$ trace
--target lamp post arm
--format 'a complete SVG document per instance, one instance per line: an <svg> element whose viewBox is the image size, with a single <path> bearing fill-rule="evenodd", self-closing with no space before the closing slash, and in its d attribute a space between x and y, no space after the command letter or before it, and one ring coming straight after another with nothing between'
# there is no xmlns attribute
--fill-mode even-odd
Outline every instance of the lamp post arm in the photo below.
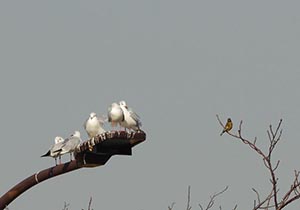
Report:
<svg viewBox="0 0 300 210"><path fill-rule="evenodd" d="M72 171L76 170L82 167L82 165L78 164L76 160L72 160L74 161L69 162L45 169L34 174L25 179L16 185L7 192L1 197L0 198L0 210L2 210L6 208L11 202L21 194L32 187L39 183L43 182L43 181L62 174Z"/></svg>
<svg viewBox="0 0 300 210"><path fill-rule="evenodd" d="M85 167L95 167L103 165L114 155L131 155L132 146L133 147L142 142L146 140L146 135L143 131L133 132L128 133L124 131L113 131L111 132L106 132L94 138L83 142L76 148L75 153L75 160L69 162L45 169L36 173L25 179L16 185L3 195L0 199L0 210L4 209L15 199L24 192L37 184L42 182L53 177Z"/></svg>

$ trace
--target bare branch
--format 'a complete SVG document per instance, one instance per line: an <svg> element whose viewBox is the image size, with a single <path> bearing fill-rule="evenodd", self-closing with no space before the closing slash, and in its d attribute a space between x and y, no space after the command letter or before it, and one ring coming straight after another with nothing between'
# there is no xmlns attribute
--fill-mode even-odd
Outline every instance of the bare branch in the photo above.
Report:
<svg viewBox="0 0 300 210"><path fill-rule="evenodd" d="M294 181L290 188L290 189L283 197L281 201L278 210L282 209L287 206L287 205L300 198L299 189L300 188L299 177L300 172L295 170L294 173L294 177L295 175ZM291 197L292 193L294 195Z"/></svg>
<svg viewBox="0 0 300 210"><path fill-rule="evenodd" d="M93 210L91 208L92 198L91 196L89 202L88 206L88 210Z"/></svg>
<svg viewBox="0 0 300 210"><path fill-rule="evenodd" d="M217 197L223 193L228 189L228 187L227 185L224 189L219 192L215 193L214 194L210 196L210 199L205 209L203 207L201 204L198 204L201 210L207 210L213 207L216 197ZM221 209L221 205L219 208Z"/></svg>
<svg viewBox="0 0 300 210"><path fill-rule="evenodd" d="M268 137L271 144L272 139L271 135L268 129L267 131Z"/></svg>
<svg viewBox="0 0 300 210"><path fill-rule="evenodd" d="M253 142L254 145L256 145L257 138L256 136Z"/></svg>
<svg viewBox="0 0 300 210"><path fill-rule="evenodd" d="M258 191L254 188L251 189L256 193L257 197L258 204L259 203L261 203L260 198ZM256 206L256 200L254 200L254 206Z"/></svg>
<svg viewBox="0 0 300 210"><path fill-rule="evenodd" d="M260 155L264 158L268 157L253 143L246 139L242 137L242 123L244 122L240 121L239 127L238 134L234 134L230 132L227 132L229 135L237 139L240 139L244 144L248 145L253 149ZM223 128L224 130L224 126L220 119L218 115L216 115L217 119L219 123ZM256 144L256 139L255 142Z"/></svg>
<svg viewBox="0 0 300 210"><path fill-rule="evenodd" d="M274 168L273 169L274 172L278 167L280 162L280 160L278 160Z"/></svg>
<svg viewBox="0 0 300 210"><path fill-rule="evenodd" d="M201 204L198 204L198 206L199 206L201 210L205 210L204 209Z"/></svg>
<svg viewBox="0 0 300 210"><path fill-rule="evenodd" d="M280 119L279 122L275 128L271 125L267 131L269 142L269 146L267 152L263 152L256 144L257 138L255 137L253 141L249 141L242 136L242 125L243 121L240 121L238 130L237 134L229 132L227 133L231 136L242 141L243 143L247 145L252 149L259 155L262 157L264 165L268 170L271 176L270 180L272 188L271 192L266 198L262 200L258 192L254 188L253 190L256 194L257 198L254 202L254 209L268 209L274 206L276 210L282 209L290 203L300 198L300 184L298 179L300 172L295 172L295 178L293 184L290 188L288 192L284 195L280 202L278 200L278 179L275 172L278 168L281 160L277 160L276 164L273 166L272 155L274 150L281 138L282 134L282 119ZM216 115L218 122L224 130L224 126L220 119L218 115Z"/></svg>
<svg viewBox="0 0 300 210"><path fill-rule="evenodd" d="M68 210L69 205L71 204L64 202L64 206L62 210Z"/></svg>
<svg viewBox="0 0 300 210"><path fill-rule="evenodd" d="M257 199L257 203L255 199L254 201L254 206L253 210L262 209L267 209L272 207L274 206L270 205L270 202L273 196L274 196L273 189L272 190L267 197L263 200L260 199L260 196L257 190L253 188L251 189L256 193ZM266 203L266 204L264 207L263 205Z"/></svg>
<svg viewBox="0 0 300 210"><path fill-rule="evenodd" d="M175 204L175 202L171 202L173 203L169 206L168 205L168 210L172 210Z"/></svg>
<svg viewBox="0 0 300 210"><path fill-rule="evenodd" d="M277 134L281 126L283 120L281 118L276 129L274 137L278 135Z"/></svg>
<svg viewBox="0 0 300 210"><path fill-rule="evenodd" d="M193 207L190 206L190 188L192 187L188 186L188 194L187 207L186 209L189 210Z"/></svg>

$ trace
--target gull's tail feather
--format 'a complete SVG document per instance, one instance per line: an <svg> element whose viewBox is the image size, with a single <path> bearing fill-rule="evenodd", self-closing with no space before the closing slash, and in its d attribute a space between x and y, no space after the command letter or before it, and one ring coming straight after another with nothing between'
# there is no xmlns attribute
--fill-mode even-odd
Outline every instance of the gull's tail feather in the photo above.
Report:
<svg viewBox="0 0 300 210"><path fill-rule="evenodd" d="M50 156L50 150L45 154L40 157L45 157Z"/></svg>

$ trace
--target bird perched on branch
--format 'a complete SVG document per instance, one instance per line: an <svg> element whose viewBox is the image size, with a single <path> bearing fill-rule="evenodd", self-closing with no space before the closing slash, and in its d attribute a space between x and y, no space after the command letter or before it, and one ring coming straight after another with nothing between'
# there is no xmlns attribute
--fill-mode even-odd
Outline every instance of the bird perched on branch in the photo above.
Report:
<svg viewBox="0 0 300 210"><path fill-rule="evenodd" d="M230 118L228 118L225 126L221 134L220 135L220 136L224 135L222 134L231 130L233 126L233 124Z"/></svg>
<svg viewBox="0 0 300 210"><path fill-rule="evenodd" d="M57 166L57 157L59 157L59 162L61 165L61 154L60 154L62 146L63 146L64 139L62 137L58 136L54 139L55 144L51 146L47 153L41 156L42 157L52 157L55 159L55 163Z"/></svg>
<svg viewBox="0 0 300 210"><path fill-rule="evenodd" d="M110 122L112 127L113 128L119 124L123 121L124 121L124 115L122 110L119 104L115 103L113 103L109 106L108 111L108 122Z"/></svg>
<svg viewBox="0 0 300 210"><path fill-rule="evenodd" d="M104 123L104 119L97 117L97 114L93 112L91 112L89 117L84 124L84 127L89 137L89 138L93 138L100 134L105 132L105 131L102 127Z"/></svg>
<svg viewBox="0 0 300 210"><path fill-rule="evenodd" d="M130 107L129 109L125 101L120 101L119 104L123 112L124 116L124 121L123 121L119 124L126 129L126 128L131 129L135 131L139 131L142 124L141 123L140 118Z"/></svg>

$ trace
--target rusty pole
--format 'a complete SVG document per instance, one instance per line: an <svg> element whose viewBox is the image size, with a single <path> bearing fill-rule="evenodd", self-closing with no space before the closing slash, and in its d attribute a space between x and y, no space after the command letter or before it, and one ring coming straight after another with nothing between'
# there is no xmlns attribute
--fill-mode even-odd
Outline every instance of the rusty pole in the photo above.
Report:
<svg viewBox="0 0 300 210"><path fill-rule="evenodd" d="M66 173L80 168L83 166L80 164L78 164L76 160L73 160L73 161L63 164L52 167L49 168L36 173L20 182L20 183L16 185L6 193L0 198L0 210L2 210L6 208L12 201L25 191L39 183L43 182L44 180Z"/></svg>

